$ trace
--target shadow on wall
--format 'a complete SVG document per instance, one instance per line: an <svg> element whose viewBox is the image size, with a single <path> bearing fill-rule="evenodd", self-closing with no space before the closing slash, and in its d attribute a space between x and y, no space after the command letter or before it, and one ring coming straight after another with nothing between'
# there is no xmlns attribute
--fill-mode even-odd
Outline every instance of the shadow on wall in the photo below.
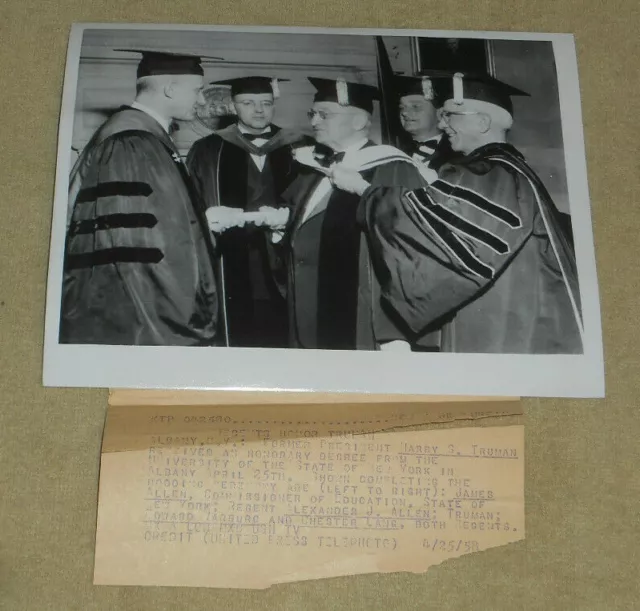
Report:
<svg viewBox="0 0 640 611"><path fill-rule="evenodd" d="M495 69L497 77L528 92L531 97L514 97L514 124L509 136L510 142L521 151L546 185L557 206L562 212L569 213L569 206L564 149L556 67L552 43L544 41L493 41Z"/></svg>

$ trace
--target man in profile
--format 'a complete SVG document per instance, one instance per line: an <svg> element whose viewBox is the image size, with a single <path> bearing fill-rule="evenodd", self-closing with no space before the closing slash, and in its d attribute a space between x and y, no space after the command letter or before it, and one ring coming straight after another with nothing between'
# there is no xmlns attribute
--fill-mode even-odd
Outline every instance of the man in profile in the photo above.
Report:
<svg viewBox="0 0 640 611"><path fill-rule="evenodd" d="M418 163L423 164L436 172L454 154L446 135L439 127L439 119L438 112L445 100L450 89L450 80L445 72L423 71L413 76L403 76L399 75L395 77L395 86L399 101L398 107L400 122L406 133L405 137L401 139L400 148Z"/></svg>
<svg viewBox="0 0 640 611"><path fill-rule="evenodd" d="M163 52L137 51L143 55L137 69L136 96L132 104L119 110L101 126L83 151L71 172L69 194L70 217L67 234L61 308L60 343L91 344L210 346L216 343L218 301L211 237L202 208L186 168L169 134L172 121L188 121L194 118L197 104L202 103L203 71L200 58Z"/></svg>
<svg viewBox="0 0 640 611"><path fill-rule="evenodd" d="M218 234L217 245L222 292L221 332L228 346L245 347L285 347L287 343L287 317L285 296L286 272L274 243L280 236L278 232L284 228L288 212L280 207L279 198L295 176L290 145L301 138L297 132L281 129L274 124L275 99L279 97L279 80L261 76L251 76L216 82L215 85L230 85L233 110L238 122L197 141L189 152L187 163L206 207L210 225Z"/></svg>
<svg viewBox="0 0 640 611"><path fill-rule="evenodd" d="M507 143L507 132L512 126L514 114L512 96L530 95L487 75L454 74L452 78L452 93L442 109L440 127L447 133L453 150L464 155L441 167L436 180L422 189L378 187L354 172L336 177L341 188L356 193L365 201L367 229L382 285L383 299L418 336L427 331L442 327L443 351L470 353L540 354L577 354L583 351L583 328L575 256L564 222L542 182L515 147Z"/></svg>
<svg viewBox="0 0 640 611"><path fill-rule="evenodd" d="M289 253L289 310L292 347L343 350L387 350L406 345L404 332L397 324L397 316L381 307L378 281L373 272L366 237L362 229L360 214L362 201L359 196L341 189L335 178L342 172L354 171L376 186L416 188L425 183L414 163L407 155L392 147L376 145L369 137L375 100L380 99L376 87L342 80L308 78L317 90L309 116L316 144L295 149L295 157L302 167L299 175L284 196L293 209L285 238Z"/></svg>

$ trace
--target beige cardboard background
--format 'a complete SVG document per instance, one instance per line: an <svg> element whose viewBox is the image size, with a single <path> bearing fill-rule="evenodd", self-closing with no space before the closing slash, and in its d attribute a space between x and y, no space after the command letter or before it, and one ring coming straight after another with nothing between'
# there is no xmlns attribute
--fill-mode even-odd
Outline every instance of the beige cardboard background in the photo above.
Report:
<svg viewBox="0 0 640 611"><path fill-rule="evenodd" d="M288 0L270 3L248 0L205 2L198 0L5 0L0 6L0 79L4 112L0 124L0 499L0 608L15 610L172 610L176 609L239 610L394 609L421 610L631 610L640 604L638 537L640 419L637 415L640 330L636 314L639 281L637 244L640 225L638 151L638 72L640 9L637 0L511 0L442 1ZM91 584L99 453L107 391L43 389L40 382L45 288L57 128L68 27L74 21L304 25L573 32L577 40L599 276L601 284L607 377L606 401L527 400L527 541L452 561L421 575L364 576L280 586L264 592L159 588L97 588Z"/></svg>

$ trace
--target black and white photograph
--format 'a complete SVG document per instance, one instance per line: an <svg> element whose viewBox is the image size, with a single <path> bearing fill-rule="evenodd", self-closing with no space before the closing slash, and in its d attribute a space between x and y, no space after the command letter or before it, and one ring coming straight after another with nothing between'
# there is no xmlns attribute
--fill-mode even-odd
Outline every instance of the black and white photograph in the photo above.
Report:
<svg viewBox="0 0 640 611"><path fill-rule="evenodd" d="M45 329L44 384L49 386L306 391L443 395L603 397L605 393L600 313L574 37L564 34L109 24L75 24L70 35L60 120Z"/></svg>

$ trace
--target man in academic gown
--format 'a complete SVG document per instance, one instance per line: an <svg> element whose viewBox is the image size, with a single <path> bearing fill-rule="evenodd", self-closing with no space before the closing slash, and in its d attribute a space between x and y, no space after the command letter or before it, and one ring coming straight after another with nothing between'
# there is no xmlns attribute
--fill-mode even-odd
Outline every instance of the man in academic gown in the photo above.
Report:
<svg viewBox="0 0 640 611"><path fill-rule="evenodd" d="M379 276L383 278L383 300L410 326L416 337L444 321L442 350L467 353L562 354L581 353L583 329L575 257L564 223L544 185L517 149L506 143L506 134L513 121L512 95L529 95L486 75L477 76L458 73L453 78L453 96L445 102L440 122L454 149L465 156L441 168L438 177L428 186L419 190L378 188L354 172L341 174L338 181L342 188L358 193L364 199L371 247Z"/></svg>
<svg viewBox="0 0 640 611"><path fill-rule="evenodd" d="M373 185L418 188L425 182L410 157L393 147L376 145L369 138L374 99L378 98L378 89L366 85L337 80L308 78L317 90L309 115L317 145L296 149L295 157L302 167L300 175L283 196L293 209L284 240L289 252L289 288L288 293L292 347L343 350L366 349L391 349L406 337L394 312L381 307L378 282L371 268L367 242L358 215L362 198L334 187L331 176L342 166L363 174Z"/></svg>
<svg viewBox="0 0 640 611"><path fill-rule="evenodd" d="M450 79L446 73L441 71L423 71L413 76L395 76L395 86L399 103L398 107L400 122L406 133L400 138L400 148L416 161L436 171L454 155L447 136L438 126L439 121L438 112L448 95L450 88Z"/></svg>
<svg viewBox="0 0 640 611"><path fill-rule="evenodd" d="M186 168L168 132L172 121L194 119L196 104L202 103L203 71L198 57L140 50L142 57L137 69L137 95L131 106L122 108L103 124L85 148L72 170L69 193L70 211L65 254L59 342L92 344L209 346L216 343L218 299L214 268L214 251L204 213Z"/></svg>
<svg viewBox="0 0 640 611"><path fill-rule="evenodd" d="M272 125L275 109L274 101L279 95L279 80L262 77L244 77L216 83L230 85L237 123L216 132L196 142L189 153L187 163L207 208L207 215L214 229L219 232L217 246L220 257L220 276L224 289L221 315L222 330L228 346L287 347L287 317L285 296L286 272L274 243L279 239L278 231L284 228L288 212L279 211L279 198L295 176L290 146L301 138L299 133Z"/></svg>

